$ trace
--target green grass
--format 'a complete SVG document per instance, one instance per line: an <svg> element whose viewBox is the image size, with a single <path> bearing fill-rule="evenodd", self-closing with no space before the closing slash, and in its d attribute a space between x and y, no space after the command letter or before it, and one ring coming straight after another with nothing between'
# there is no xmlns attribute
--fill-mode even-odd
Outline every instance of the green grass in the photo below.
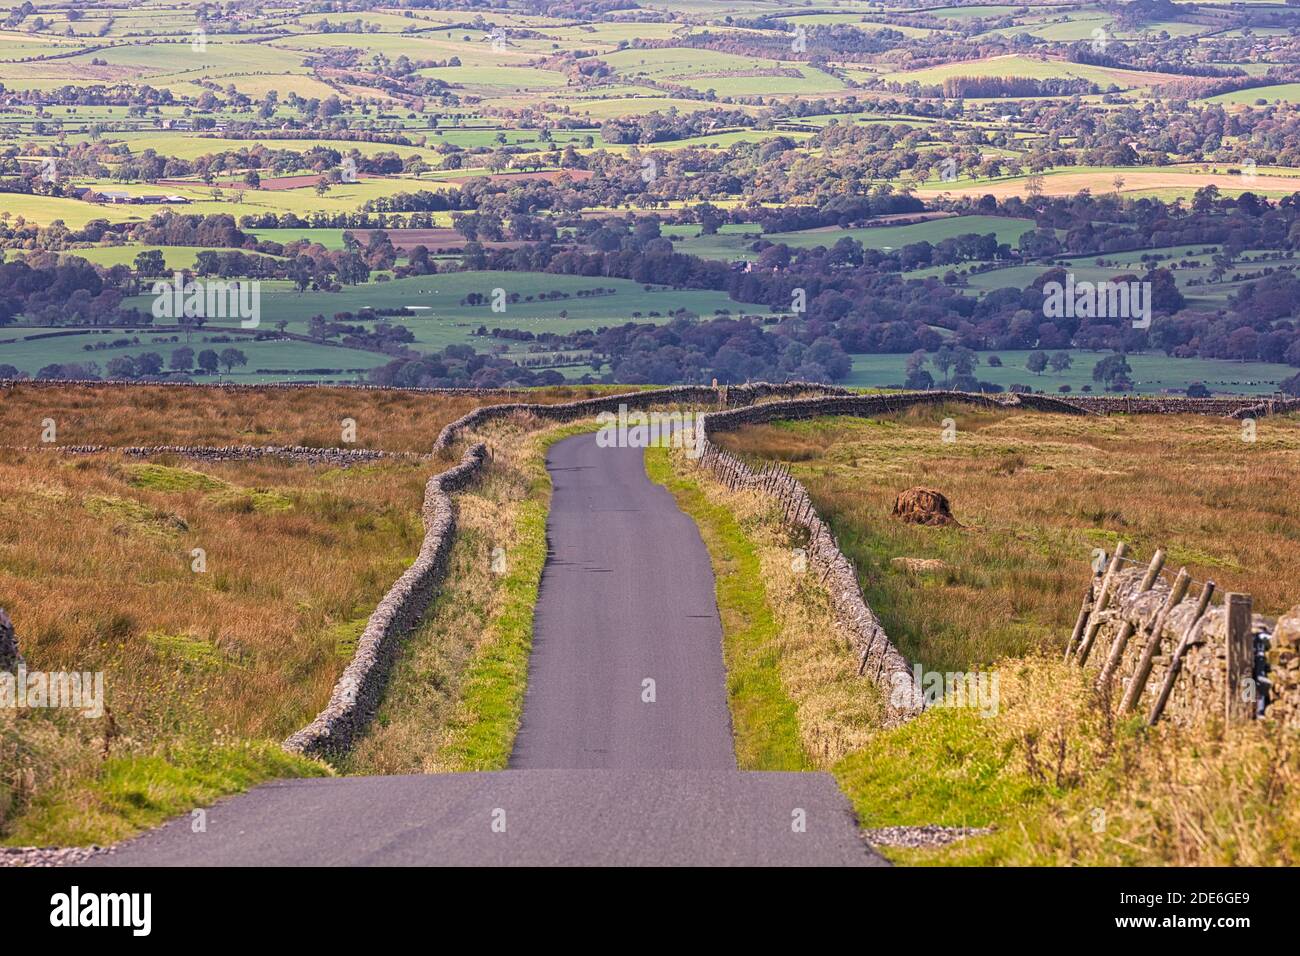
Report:
<svg viewBox="0 0 1300 956"><path fill-rule="evenodd" d="M1022 234L1035 228L1032 220L994 216L970 215L937 219L909 225L882 225L848 229L826 228L766 234L762 238L794 248L830 247L843 238L855 239L865 248L887 251L897 250L907 245L924 241L934 244L961 235L995 233L999 243L1009 243L1014 247ZM684 230L685 237L673 240L676 251L706 258L727 260L756 259L758 254L749 248L761 236L756 226L725 226L714 236L699 235L697 230Z"/></svg>
<svg viewBox="0 0 1300 956"><path fill-rule="evenodd" d="M252 742L241 744L186 745L172 748L163 756L114 757L104 762L100 774L78 787L60 790L37 801L6 836L4 843L11 846L108 844L123 839L144 828L156 826L170 817L210 804L219 797L239 792L273 778L326 776L330 772L323 764L287 753L273 742Z"/></svg>
<svg viewBox="0 0 1300 956"><path fill-rule="evenodd" d="M884 732L868 746L842 759L832 770L842 790L850 797L862 827L935 824L946 826L980 827L1001 821L1006 808L1039 796L1039 790L1030 779L1009 770L1014 749L988 733L988 727L976 709L939 707L895 729Z"/></svg>
<svg viewBox="0 0 1300 956"><path fill-rule="evenodd" d="M647 476L669 489L683 510L695 520L712 560L715 576L715 594L723 625L723 648L727 671L727 687L738 766L745 770L794 771L811 769L812 764L801 744L796 707L782 684L779 669L781 634L767 600L758 550L729 509L711 502L697 482L674 473L667 448L648 449L645 456Z"/></svg>
<svg viewBox="0 0 1300 956"><path fill-rule="evenodd" d="M137 487L168 491L187 491L196 490L209 491L229 487L225 481L195 470L151 463L125 466L132 484Z"/></svg>
<svg viewBox="0 0 1300 956"><path fill-rule="evenodd" d="M1036 228L1032 220L993 216L972 215L937 219L911 225L891 226L872 226L855 229L823 229L771 234L764 237L775 243L782 243L795 248L806 248L820 245L829 247L844 237L855 239L866 248L885 250L897 250L909 244L927 241L933 244L962 235L995 233L999 243L1009 243L1014 247L1021 235Z"/></svg>
<svg viewBox="0 0 1300 956"><path fill-rule="evenodd" d="M341 292L297 292L285 282L262 282L261 329L271 330L280 319L288 322L288 331L306 335L309 318L317 314L331 316L344 311L356 313L365 308L409 308L416 314L388 320L412 330L417 350L439 350L449 344L469 344L484 352L497 340L472 334L480 327L563 333L611 327L630 321L664 323L675 310L684 309L708 319L716 310L759 312L757 307L746 308L719 291L679 289L621 279L520 272L481 271L448 273L346 287ZM303 343L267 342L234 344L248 353L249 364L240 372L253 375L257 368L369 368L389 360L382 354ZM22 355L24 362L5 359L30 372L49 362L99 359L101 364L119 353L115 350L72 357L66 343L71 339L47 339L23 345L34 349L38 357ZM459 304L471 292L490 298L495 287L521 298L497 313L489 307ZM149 311L153 300L150 295L125 299L123 304ZM579 291L613 289L613 293L578 297ZM542 299L544 293L567 292L568 298ZM275 349L274 355L254 355L254 349ZM295 363L287 357L301 352L304 357ZM67 357L44 358L53 351Z"/></svg>
<svg viewBox="0 0 1300 956"><path fill-rule="evenodd" d="M1300 83L1269 85L1221 94L1210 98L1204 102L1221 105L1253 105L1261 99L1271 103L1300 103Z"/></svg>
<svg viewBox="0 0 1300 956"><path fill-rule="evenodd" d="M1193 382L1205 383L1212 392L1228 394L1272 394L1278 384L1298 371L1284 364L1251 362L1247 363L1224 359L1176 358L1154 352L1127 356L1137 393L1150 394L1184 390ZM1082 387L1089 384L1097 395L1102 393L1102 386L1092 380L1091 373L1096 363L1111 353L1068 349L1073 365L1060 373L1047 369L1041 376L1028 371L1025 364L1031 352L1023 350L1008 350L978 353L981 360L974 372L976 378L1006 387L1012 384L1023 384L1050 394L1058 394L1059 386L1070 385L1073 396L1083 394ZM844 384L856 387L885 387L901 384L905 378L906 354L852 355L853 369ZM937 384L942 385L943 377L932 366L926 365ZM996 355L1004 362L1001 368L988 365L990 355Z"/></svg>
<svg viewBox="0 0 1300 956"><path fill-rule="evenodd" d="M452 727L452 738L439 755L443 763L465 771L503 770L507 766L521 718L532 642L533 617L546 553L546 519L551 486L549 474L531 490L545 499L528 501L520 506L516 524L524 545L512 549L508 569L501 582L503 602L488 624L491 638L480 647L465 672Z"/></svg>
<svg viewBox="0 0 1300 956"><path fill-rule="evenodd" d="M192 335L189 345L196 353L208 348L220 351L231 346L245 353L249 363L231 374L195 377L200 381L228 380L252 384L273 381L312 380L355 381L360 373L391 360L383 354L343 347L288 340L255 340L245 335L229 334L230 342L210 343L211 333ZM176 333L158 334L144 330L96 329L80 334L23 341L26 337L54 330L43 328L18 329L6 328L0 332L0 338L20 340L0 344L4 361L32 375L48 364L97 362L103 377L110 360L120 357L136 357L149 352L158 353L167 363L173 350L186 345L185 335ZM86 350L83 346L139 337L141 343L128 346ZM273 321L263 315L263 329L269 329ZM335 371L320 373L312 369L329 369ZM155 337L165 338L164 342L152 342ZM263 373L260 369L278 370Z"/></svg>
<svg viewBox="0 0 1300 956"><path fill-rule="evenodd" d="M165 247L130 244L86 247L75 247L60 251L61 257L79 257L93 264L107 268L117 265L134 266L137 256L146 251L161 251L168 270L194 269L199 252L206 251L205 247L187 246L173 246ZM17 250L5 250L5 259L17 258ZM241 250L246 255L261 257L260 253Z"/></svg>
<svg viewBox="0 0 1300 956"><path fill-rule="evenodd" d="M845 86L837 77L803 63L737 55L704 49L682 48L624 49L601 58L630 83L642 79L688 87L702 92L712 89L720 96L780 95L812 94L838 91ZM787 76L775 71L795 71L796 75Z"/></svg>
<svg viewBox="0 0 1300 956"><path fill-rule="evenodd" d="M260 241L272 241L284 244L305 239L312 243L316 243L334 252L344 248L343 237L344 229L320 228L273 228L271 229L257 229L251 233Z"/></svg>

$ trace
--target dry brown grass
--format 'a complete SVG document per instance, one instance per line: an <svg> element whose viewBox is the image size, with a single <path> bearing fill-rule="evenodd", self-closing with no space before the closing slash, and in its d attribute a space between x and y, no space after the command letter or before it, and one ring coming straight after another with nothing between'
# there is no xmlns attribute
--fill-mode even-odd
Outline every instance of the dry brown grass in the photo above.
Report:
<svg viewBox="0 0 1300 956"><path fill-rule="evenodd" d="M277 741L307 721L325 703L369 612L417 551L423 533L419 513L428 463L383 463L344 470L272 461L208 464L200 472L182 462L162 462L160 468L110 454L74 458L8 451L0 454L0 604L11 613L30 670L104 671L109 719L65 719L50 711L0 714L6 746L0 754L0 791L24 768L20 800L0 801L0 827L10 829L28 806L91 782L103 756L144 756L188 742ZM194 548L205 550L206 574L192 571Z"/></svg>
<svg viewBox="0 0 1300 956"><path fill-rule="evenodd" d="M805 484L859 570L864 592L906 654L938 669L958 669L1061 644L1068 634L1089 574L1091 551L1125 539L1139 558L1165 546L1173 569L1185 563L1196 578L1253 594L1257 610L1276 615L1296 603L1300 578L1300 503L1292 491L1300 455L1300 421L1294 417L1260 420L1256 443L1243 443L1240 423L1192 416L1091 418L981 411L957 407L906 412L875 421L844 419L761 426L722 436L720 443L749 454L793 461L793 471ZM904 525L889 514L897 492L915 485L931 486L948 496L961 530ZM889 563L896 557L941 559L950 567L937 575L909 575ZM958 426L956 443L943 443L941 421L951 416Z"/></svg>
<svg viewBox="0 0 1300 956"><path fill-rule="evenodd" d="M570 401L598 394L600 390L583 387L560 387L484 396L464 396L340 388L272 389L257 390L155 386L42 386L21 384L0 391L0 446L39 446L45 418L55 420L59 445L219 445L236 444L344 447L427 453L442 426L481 405L520 401L543 403ZM356 421L356 443L345 447L342 439L342 419Z"/></svg>

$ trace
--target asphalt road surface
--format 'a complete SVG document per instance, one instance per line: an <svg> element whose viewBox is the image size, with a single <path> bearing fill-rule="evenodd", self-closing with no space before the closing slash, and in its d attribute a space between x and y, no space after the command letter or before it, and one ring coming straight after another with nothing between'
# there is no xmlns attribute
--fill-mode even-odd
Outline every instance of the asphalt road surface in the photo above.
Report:
<svg viewBox="0 0 1300 956"><path fill-rule="evenodd" d="M669 491L647 479L640 448L599 448L594 435L585 434L553 444L546 463L554 485L547 530L549 552L539 591L524 713L510 765L521 769L736 769L726 694L720 625L709 556L692 519L680 511Z"/></svg>
<svg viewBox="0 0 1300 956"><path fill-rule="evenodd" d="M693 521L679 511L669 492L647 479L639 449L600 448L590 433L556 443L547 458L555 489L547 529L550 551L541 583L524 713L509 770L491 773L342 778L276 781L209 807L200 833L186 815L88 862L92 865L881 865L885 862L861 840L850 806L828 773L747 773L736 769L726 697L720 626L709 557Z"/></svg>
<svg viewBox="0 0 1300 956"><path fill-rule="evenodd" d="M847 804L828 774L742 773L735 771L509 770L491 773L309 779L274 782L208 808L205 832L194 833L191 819L183 816L111 853L91 859L90 865L862 865L877 861L856 833ZM793 822L801 811L807 832L796 832Z"/></svg>

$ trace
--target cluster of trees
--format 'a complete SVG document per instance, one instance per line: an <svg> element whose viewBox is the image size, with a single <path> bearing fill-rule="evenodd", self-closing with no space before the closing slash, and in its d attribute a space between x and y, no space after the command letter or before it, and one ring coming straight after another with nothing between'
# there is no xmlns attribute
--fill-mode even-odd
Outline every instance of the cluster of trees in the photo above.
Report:
<svg viewBox="0 0 1300 956"><path fill-rule="evenodd" d="M35 268L20 260L0 264L0 326L11 324L21 313L33 324L82 324L91 325L110 324L120 316L121 290L106 283L99 270L83 259L67 258L56 264Z"/></svg>
<svg viewBox="0 0 1300 956"><path fill-rule="evenodd" d="M87 381L106 379L113 380L187 380L193 375L213 375L224 369L228 375L236 368L247 366L247 355L239 348L227 347L219 351L210 348L198 351L186 346L172 350L166 362L160 353L151 351L132 356L120 356L110 359L103 368L97 361L70 363L51 363L39 369L33 378L40 380ZM0 363L0 379L22 380L28 376L12 365Z"/></svg>
<svg viewBox="0 0 1300 956"><path fill-rule="evenodd" d="M1036 78L1017 76L953 76L944 79L940 87L940 95L949 98L994 98L1089 95L1099 92L1097 85L1087 80L1068 78Z"/></svg>
<svg viewBox="0 0 1300 956"><path fill-rule="evenodd" d="M636 384L662 382L705 384L715 378L722 383L795 380L830 382L842 380L851 372L851 360L836 340L829 336L785 335L773 334L751 319L716 318L704 321L680 318L659 326L631 323L598 333L591 344L592 352L605 358L612 368L611 381Z"/></svg>
<svg viewBox="0 0 1300 956"><path fill-rule="evenodd" d="M713 109L686 113L671 111L633 115L605 120L600 129L602 139L609 144L646 144L704 135L722 127L746 127L754 124L750 114L740 110Z"/></svg>
<svg viewBox="0 0 1300 956"><path fill-rule="evenodd" d="M406 327L382 321L369 326L348 321L354 318L351 313L340 313L331 321L318 314L309 319L309 336L320 341L337 344L347 347L393 354L403 354L408 352L407 346L416 340L412 331ZM371 314L359 318L375 319L375 315Z"/></svg>
<svg viewBox="0 0 1300 956"><path fill-rule="evenodd" d="M552 368L538 372L501 357L484 354L467 345L448 345L441 352L401 357L369 371L368 378L372 384L397 387L463 387L494 388L508 386L558 385L564 383L564 377Z"/></svg>
<svg viewBox="0 0 1300 956"><path fill-rule="evenodd" d="M248 361L246 354L238 348L227 347L219 351L212 349L202 349L196 354L192 348L185 346L173 350L165 370L163 357L158 352L147 352L134 356L120 356L109 360L106 365L106 377L113 380L180 378L188 377L188 373L215 374L223 368L229 375L235 368L246 366Z"/></svg>
<svg viewBox="0 0 1300 956"><path fill-rule="evenodd" d="M919 242L885 253L844 237L827 246L799 249L768 243L749 269L677 253L652 218L610 219L585 226L585 249L541 245L491 251L469 242L462 263L465 268L538 271L621 278L724 291L738 302L788 310L800 290L807 309L779 323L770 333L808 343L826 336L848 353L934 350L944 343L944 329L953 343L971 350L1096 348L1129 351L1158 348L1172 355L1253 358L1300 363L1300 333L1294 311L1300 301L1291 271L1282 270L1250 282L1221 313L1188 310L1169 263L1152 259L1145 273L1118 272L1114 281L1150 283L1154 321L1149 329L1135 328L1129 316L1048 316L1043 286L1066 280L1067 268L1048 270L1026 288L1007 286L977 298L960 293L958 277L910 279L900 270L966 260L1017 262L1021 255L1095 254L1116 245L1138 248L1210 241L1225 244L1224 270L1240 250L1264 241L1292 250L1300 239L1300 196L1270 204L1249 195L1227 200L1207 191L1188 208L1145 199L1128 205L1097 197L980 203L973 211L1036 216L1045 229L1031 232L1018 251L998 242L993 234L960 236L937 243ZM589 343L565 342L565 347L588 347ZM631 366L615 374L636 374Z"/></svg>

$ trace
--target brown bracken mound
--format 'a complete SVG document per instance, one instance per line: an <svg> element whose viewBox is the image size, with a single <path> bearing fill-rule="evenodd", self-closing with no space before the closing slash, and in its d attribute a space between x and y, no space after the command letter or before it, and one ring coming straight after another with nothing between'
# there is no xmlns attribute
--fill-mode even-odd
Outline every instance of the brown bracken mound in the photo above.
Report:
<svg viewBox="0 0 1300 956"><path fill-rule="evenodd" d="M952 515L947 498L941 492L915 486L899 494L896 499L892 514L906 522L934 526L961 526Z"/></svg>

